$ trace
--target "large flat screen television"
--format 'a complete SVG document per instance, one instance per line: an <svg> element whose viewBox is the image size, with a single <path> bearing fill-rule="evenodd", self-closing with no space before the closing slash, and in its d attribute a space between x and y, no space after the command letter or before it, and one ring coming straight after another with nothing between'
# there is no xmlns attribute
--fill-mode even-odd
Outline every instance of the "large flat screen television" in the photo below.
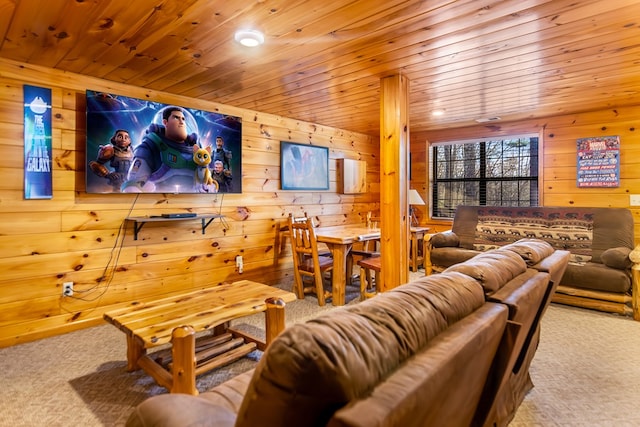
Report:
<svg viewBox="0 0 640 427"><path fill-rule="evenodd" d="M242 118L233 116L102 92L86 90L86 192L93 193L235 193L242 193L241 137L242 133Z"/></svg>

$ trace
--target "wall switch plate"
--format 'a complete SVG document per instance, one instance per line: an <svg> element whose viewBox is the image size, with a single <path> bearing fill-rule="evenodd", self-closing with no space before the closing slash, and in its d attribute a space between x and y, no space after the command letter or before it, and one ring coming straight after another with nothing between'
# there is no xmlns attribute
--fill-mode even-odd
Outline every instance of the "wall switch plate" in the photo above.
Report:
<svg viewBox="0 0 640 427"><path fill-rule="evenodd" d="M633 194L631 195L630 196L630 206L640 206L640 194Z"/></svg>

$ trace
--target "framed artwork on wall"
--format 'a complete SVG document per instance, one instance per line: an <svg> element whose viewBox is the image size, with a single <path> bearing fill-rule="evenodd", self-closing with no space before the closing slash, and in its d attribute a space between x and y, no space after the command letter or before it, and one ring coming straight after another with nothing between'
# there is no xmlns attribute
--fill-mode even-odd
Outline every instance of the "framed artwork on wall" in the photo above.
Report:
<svg viewBox="0 0 640 427"><path fill-rule="evenodd" d="M49 199L53 198L52 181L52 134L51 89L27 85L23 86L24 101L24 199Z"/></svg>
<svg viewBox="0 0 640 427"><path fill-rule="evenodd" d="M280 149L281 171L281 186L283 190L329 190L329 151L327 147L313 146L313 145L281 141Z"/></svg>
<svg viewBox="0 0 640 427"><path fill-rule="evenodd" d="M601 136L597 137L581 138L577 140L577 188L612 187L619 187L620 181L620 136Z"/></svg>

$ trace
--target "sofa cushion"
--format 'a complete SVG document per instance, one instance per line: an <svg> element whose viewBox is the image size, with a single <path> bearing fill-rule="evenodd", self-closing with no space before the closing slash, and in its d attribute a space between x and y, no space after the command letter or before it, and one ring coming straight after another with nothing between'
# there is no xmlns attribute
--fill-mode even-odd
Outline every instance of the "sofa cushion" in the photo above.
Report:
<svg viewBox="0 0 640 427"><path fill-rule="evenodd" d="M527 266L522 257L513 251L501 249L496 249L478 255L462 264L457 264L449 267L443 272L451 272L456 271L467 275L477 280L483 287L485 294L489 294L495 292L512 279L526 270Z"/></svg>
<svg viewBox="0 0 640 427"><path fill-rule="evenodd" d="M594 210L590 208L562 207L499 207L481 206L472 208L477 211L477 219L474 244L475 249L484 251L496 248L516 241L522 238L531 238L544 240L550 243L554 248L571 250L571 262L589 262L592 257L592 244L594 228Z"/></svg>
<svg viewBox="0 0 640 427"><path fill-rule="evenodd" d="M577 288L617 293L630 293L631 286L630 271L617 269L608 267L603 264L590 262L583 264L569 264L560 282L560 285Z"/></svg>
<svg viewBox="0 0 640 427"><path fill-rule="evenodd" d="M525 239L521 239L511 244L503 246L503 249L511 250L521 256L528 266L535 265L545 258L549 256L554 252L554 248L547 242L542 240L526 238Z"/></svg>
<svg viewBox="0 0 640 427"><path fill-rule="evenodd" d="M556 249L570 251L572 263L601 262L602 253L611 247L634 247L634 224L631 212L624 208L574 207L503 207L481 206L457 206L452 229L460 238L460 247L485 251L513 242L523 237L541 239L547 241Z"/></svg>
<svg viewBox="0 0 640 427"><path fill-rule="evenodd" d="M633 262L629 259L629 255L632 249L627 247L617 247L608 249L603 252L600 257L603 264L609 267L623 270L631 268Z"/></svg>
<svg viewBox="0 0 640 427"><path fill-rule="evenodd" d="M482 289L474 279L459 273L425 277L416 282L400 286L354 306L346 306L311 320L288 328L272 342L258 364L237 417L236 427L261 425L266 416L272 425L325 425L336 410L350 401L367 393L399 365L449 326L483 305L484 297Z"/></svg>

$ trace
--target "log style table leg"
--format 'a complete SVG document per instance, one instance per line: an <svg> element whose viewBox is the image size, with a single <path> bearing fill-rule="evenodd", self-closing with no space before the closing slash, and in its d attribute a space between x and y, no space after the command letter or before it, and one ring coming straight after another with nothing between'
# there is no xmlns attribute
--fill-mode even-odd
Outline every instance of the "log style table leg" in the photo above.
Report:
<svg viewBox="0 0 640 427"><path fill-rule="evenodd" d="M269 298L266 300L265 323L265 339L266 347L268 347L271 343L285 328L285 303L283 299L279 298Z"/></svg>
<svg viewBox="0 0 640 427"><path fill-rule="evenodd" d="M127 371L132 372L139 369L138 362L140 358L146 354L146 350L140 340L130 334L126 334L127 348Z"/></svg>
<svg viewBox="0 0 640 427"><path fill-rule="evenodd" d="M352 247L352 244L339 244L327 243L327 245L330 249L332 253L334 266L332 274L332 305L337 306L341 306L345 304L345 298L347 278L347 257Z"/></svg>
<svg viewBox="0 0 640 427"><path fill-rule="evenodd" d="M182 393L194 395L198 394L196 387L196 367L195 344L196 340L195 331L191 326L183 326L174 329L172 335L172 353L173 361L172 372L173 382L170 393Z"/></svg>

